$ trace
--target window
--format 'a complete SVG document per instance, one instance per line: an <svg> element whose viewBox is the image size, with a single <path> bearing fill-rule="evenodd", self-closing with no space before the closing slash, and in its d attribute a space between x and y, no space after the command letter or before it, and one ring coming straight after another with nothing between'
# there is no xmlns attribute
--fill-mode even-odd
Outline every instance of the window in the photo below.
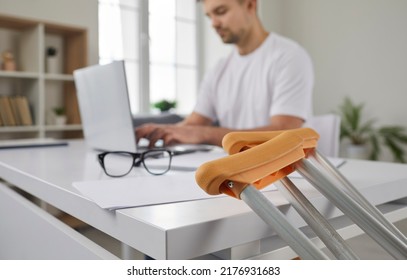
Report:
<svg viewBox="0 0 407 280"><path fill-rule="evenodd" d="M176 112L184 114L188 113L192 110L196 100L197 90L197 74L198 70L197 59L196 26L196 0L99 0L99 54L100 64L108 63L114 60L125 60L130 100L133 114L149 112L151 108L151 104L164 99L178 102Z"/></svg>

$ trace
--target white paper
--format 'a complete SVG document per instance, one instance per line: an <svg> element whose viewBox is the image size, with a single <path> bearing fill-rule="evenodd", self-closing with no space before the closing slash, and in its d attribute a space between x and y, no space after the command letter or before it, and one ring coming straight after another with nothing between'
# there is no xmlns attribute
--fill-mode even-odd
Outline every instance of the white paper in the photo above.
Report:
<svg viewBox="0 0 407 280"><path fill-rule="evenodd" d="M187 172L183 173L157 176L152 175L148 175L136 177L119 178L107 180L90 181L80 182L74 182L73 186L81 192L86 197L92 200L102 208L107 209L113 209L142 206L175 202L203 199L215 198L217 196L210 196L199 187L195 181L195 172Z"/></svg>

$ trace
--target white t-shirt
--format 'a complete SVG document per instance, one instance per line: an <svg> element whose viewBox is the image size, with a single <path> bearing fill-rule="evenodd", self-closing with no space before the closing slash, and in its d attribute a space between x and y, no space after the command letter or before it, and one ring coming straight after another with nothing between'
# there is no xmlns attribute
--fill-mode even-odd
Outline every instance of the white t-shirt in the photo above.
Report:
<svg viewBox="0 0 407 280"><path fill-rule="evenodd" d="M289 115L299 117L305 120L312 115L312 94L314 79L312 63L306 51L296 43L275 33L270 33L261 46L251 53L241 56L235 48L228 57L221 60L212 71L207 74L202 82L197 102L194 111L216 122L221 126L233 129L247 129L269 125L271 116L278 115Z"/></svg>

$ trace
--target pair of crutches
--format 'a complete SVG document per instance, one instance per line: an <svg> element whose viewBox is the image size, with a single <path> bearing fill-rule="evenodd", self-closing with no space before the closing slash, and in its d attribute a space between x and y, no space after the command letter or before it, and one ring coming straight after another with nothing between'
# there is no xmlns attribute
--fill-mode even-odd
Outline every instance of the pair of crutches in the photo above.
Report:
<svg viewBox="0 0 407 280"><path fill-rule="evenodd" d="M287 176L296 170L321 193L391 255L396 259L407 259L407 239L392 223L387 220L379 210L364 198L361 194L316 148L319 136L315 131L309 128L270 132L233 132L225 136L223 140L223 146L230 156L205 163L196 171L196 180L202 189L212 196L223 193L242 200L261 218L276 231L279 236L303 259L328 259L328 257L307 238L304 233L289 223L284 216L259 190L273 183L291 204L320 239L337 259L358 259L356 254L322 215L301 192Z"/></svg>

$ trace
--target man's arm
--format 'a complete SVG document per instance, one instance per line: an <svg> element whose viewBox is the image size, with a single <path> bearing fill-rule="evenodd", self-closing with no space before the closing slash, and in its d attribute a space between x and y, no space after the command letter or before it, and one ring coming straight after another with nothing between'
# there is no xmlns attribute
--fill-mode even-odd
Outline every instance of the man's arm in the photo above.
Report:
<svg viewBox="0 0 407 280"><path fill-rule="evenodd" d="M181 143L194 144L209 144L221 146L223 137L228 133L237 130L228 129L228 128L212 126L212 120L194 112L183 121L174 125L146 124L136 129L136 133L137 139L144 138L148 139L152 148L159 139L163 140L165 145L169 145ZM270 125L246 130L243 131L259 131L282 130L302 127L303 121L301 118L285 115L278 115L270 118Z"/></svg>
<svg viewBox="0 0 407 280"><path fill-rule="evenodd" d="M212 124L213 122L212 120L198 113L194 112L193 112L182 121L177 124L180 125L201 125L208 126Z"/></svg>
<svg viewBox="0 0 407 280"><path fill-rule="evenodd" d="M136 128L135 132L136 134L136 138L138 141L142 138L149 140L149 146L153 147L158 140L162 139L165 145L170 145L178 143L190 143L188 144L197 143L204 143L203 136L195 132L199 131L197 128L209 127L212 123L210 119L203 116L197 113L193 112L187 117L182 121L175 124L162 124L148 123L140 126Z"/></svg>
<svg viewBox="0 0 407 280"><path fill-rule="evenodd" d="M304 121L303 119L297 117L285 115L277 115L270 118L270 125L265 126L261 127L257 127L252 129L239 130L242 131L266 131L285 130L290 129L299 128L303 125ZM221 146L223 137L228 133L234 131L239 131L235 130L221 127L208 127L201 132L206 136L206 143Z"/></svg>

